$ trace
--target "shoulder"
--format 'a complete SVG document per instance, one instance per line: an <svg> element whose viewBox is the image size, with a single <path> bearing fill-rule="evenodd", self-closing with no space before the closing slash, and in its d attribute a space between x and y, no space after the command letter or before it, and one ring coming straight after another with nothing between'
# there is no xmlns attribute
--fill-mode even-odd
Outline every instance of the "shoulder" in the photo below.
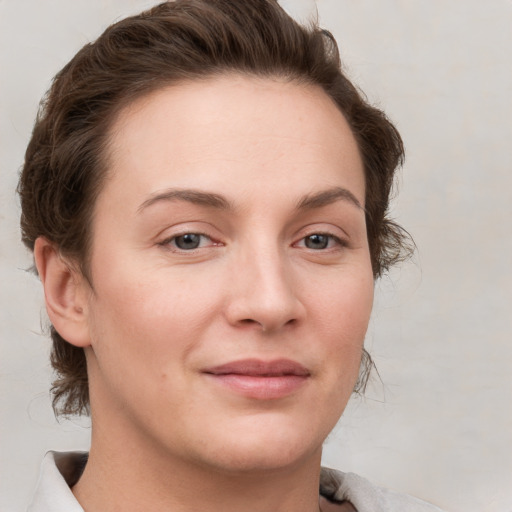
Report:
<svg viewBox="0 0 512 512"><path fill-rule="evenodd" d="M346 500L352 503L358 512L443 512L438 507L411 496L397 493L374 485L364 478L353 473L345 473L329 468L322 468L320 486L321 493L325 496L338 501Z"/></svg>

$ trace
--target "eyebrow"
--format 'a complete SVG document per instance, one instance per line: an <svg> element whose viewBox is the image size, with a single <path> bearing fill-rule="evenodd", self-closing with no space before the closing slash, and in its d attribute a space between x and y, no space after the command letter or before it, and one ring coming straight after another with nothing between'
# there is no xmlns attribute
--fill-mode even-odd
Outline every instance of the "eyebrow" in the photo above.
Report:
<svg viewBox="0 0 512 512"><path fill-rule="evenodd" d="M185 201L190 203L222 210L231 211L235 209L232 203L223 196L217 193L205 192L194 189L170 189L153 194L140 205L137 211L140 213L147 208L159 202L176 201ZM359 201L350 190L340 187L334 187L317 193L304 196L298 202L296 208L298 210L317 209L331 204L340 200L345 200L359 208L364 210Z"/></svg>
<svg viewBox="0 0 512 512"><path fill-rule="evenodd" d="M233 210L233 206L223 195L191 189L169 189L164 191L153 194L139 206L138 211L139 213L151 206L159 202L174 201L184 201L199 205L222 210Z"/></svg>
<svg viewBox="0 0 512 512"><path fill-rule="evenodd" d="M354 205L360 209L364 210L364 209L359 201L351 191L342 187L334 187L311 195L307 195L300 200L297 205L297 210L313 209L320 208L331 204L339 200L345 200Z"/></svg>

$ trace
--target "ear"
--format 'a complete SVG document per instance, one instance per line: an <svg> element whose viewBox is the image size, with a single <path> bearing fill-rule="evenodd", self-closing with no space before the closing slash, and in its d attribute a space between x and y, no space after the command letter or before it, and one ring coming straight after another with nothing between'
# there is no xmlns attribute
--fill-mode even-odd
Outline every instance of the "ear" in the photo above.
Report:
<svg viewBox="0 0 512 512"><path fill-rule="evenodd" d="M87 315L87 298L90 293L90 287L81 273L63 258L56 246L43 237L38 237L35 242L34 253L35 263L44 289L46 309L51 322L59 334L68 342L78 347L85 347L90 345L89 325Z"/></svg>

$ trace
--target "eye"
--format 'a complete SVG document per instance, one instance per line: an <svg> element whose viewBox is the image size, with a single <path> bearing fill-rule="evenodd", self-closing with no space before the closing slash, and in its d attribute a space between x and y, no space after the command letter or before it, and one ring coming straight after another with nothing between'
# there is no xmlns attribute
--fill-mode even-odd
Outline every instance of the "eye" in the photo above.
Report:
<svg viewBox="0 0 512 512"><path fill-rule="evenodd" d="M198 233L193 233L191 232L178 235L164 241L162 245L169 245L183 251L188 251L196 249L201 247L209 243L212 243L211 239L206 235Z"/></svg>
<svg viewBox="0 0 512 512"><path fill-rule="evenodd" d="M309 249L316 250L323 250L332 248L337 246L341 246L345 245L342 240L337 237L333 235L322 233L313 233L313 234L306 236L298 243Z"/></svg>
<svg viewBox="0 0 512 512"><path fill-rule="evenodd" d="M305 246L310 249L324 249L328 247L329 242L329 238L327 235L319 234L313 234L305 238Z"/></svg>

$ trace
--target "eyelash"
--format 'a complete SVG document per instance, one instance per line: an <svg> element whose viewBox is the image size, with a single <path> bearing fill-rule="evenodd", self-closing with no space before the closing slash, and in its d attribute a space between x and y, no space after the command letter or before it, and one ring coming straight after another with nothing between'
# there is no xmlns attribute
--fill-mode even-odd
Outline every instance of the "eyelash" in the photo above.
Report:
<svg viewBox="0 0 512 512"><path fill-rule="evenodd" d="M176 240L180 238L188 235L192 235L199 236L202 240L206 239L210 241L212 246L220 245L222 244L214 242L210 236L206 234L198 232L189 231L187 232L176 234L162 241L158 245L162 246L170 250L177 252L187 253L187 252L191 253L198 249L204 248L200 246L189 249L184 249L176 246Z"/></svg>
<svg viewBox="0 0 512 512"><path fill-rule="evenodd" d="M303 242L306 249L317 252L340 249L340 248L347 247L348 243L344 240L337 236L327 232L314 232L305 236L298 241L295 245ZM307 240L315 236L324 237L328 238L328 245L332 242L334 242L335 246L328 247L317 249L312 248L305 245Z"/></svg>
<svg viewBox="0 0 512 512"><path fill-rule="evenodd" d="M211 246L219 246L223 244L214 242L210 236L203 233L190 231L174 235L160 242L159 245L167 248L176 252L191 253L198 249L201 249L201 240L206 239L211 242ZM294 242L293 246L301 246L315 252L320 252L330 250L334 250L348 246L346 241L333 234L324 232L314 232L302 237L298 242ZM191 235L200 237L199 246L188 249L181 248L176 245L176 240ZM307 240L316 237L327 237L327 247L317 248L307 247ZM336 247L328 247L334 243Z"/></svg>

